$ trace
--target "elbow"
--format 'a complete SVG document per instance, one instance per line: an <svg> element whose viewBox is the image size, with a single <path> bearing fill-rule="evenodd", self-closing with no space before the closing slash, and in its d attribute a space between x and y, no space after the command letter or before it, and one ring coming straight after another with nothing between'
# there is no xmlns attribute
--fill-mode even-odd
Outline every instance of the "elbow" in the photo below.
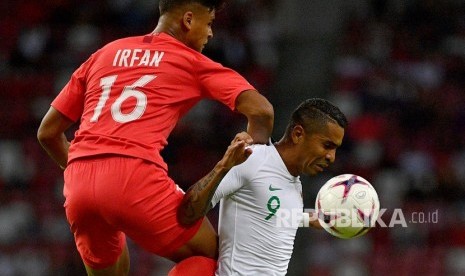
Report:
<svg viewBox="0 0 465 276"><path fill-rule="evenodd" d="M187 227L195 223L199 218L198 214L195 210L194 206L192 206L191 199L188 194L184 196L184 197L177 209L177 213L176 214L177 220L181 226Z"/></svg>
<svg viewBox="0 0 465 276"><path fill-rule="evenodd" d="M255 90L248 90L240 94L237 100L236 105L237 110L241 113L245 115L249 118L260 118L263 122L264 120L273 122L274 118L274 109L272 104L262 95Z"/></svg>
<svg viewBox="0 0 465 276"><path fill-rule="evenodd" d="M269 128L272 128L274 121L274 109L270 102L264 102L257 106L247 114L245 115L248 117L249 121L254 121L258 123L263 126L265 126Z"/></svg>
<svg viewBox="0 0 465 276"><path fill-rule="evenodd" d="M196 218L198 217L188 215L186 211L182 208L179 208L177 212L177 220L181 226L186 227L188 227L192 225L196 222L197 222L199 218Z"/></svg>
<svg viewBox="0 0 465 276"><path fill-rule="evenodd" d="M50 140L50 136L47 131L46 131L41 127L40 126L37 132L37 139L41 145L47 144L47 140L48 141Z"/></svg>
<svg viewBox="0 0 465 276"><path fill-rule="evenodd" d="M44 128L42 126L38 128L37 135L37 139L42 146L52 143L50 142L54 140L54 138L55 138L50 131L48 131Z"/></svg>
<svg viewBox="0 0 465 276"><path fill-rule="evenodd" d="M37 139L42 147L44 148L48 148L51 145L55 143L59 139L58 135L50 131L43 127L39 127L38 131L37 132Z"/></svg>
<svg viewBox="0 0 465 276"><path fill-rule="evenodd" d="M266 125L271 126L273 125L274 121L274 110L273 106L270 102L266 101L256 107L255 114L250 115L256 118L260 118L260 121Z"/></svg>
<svg viewBox="0 0 465 276"><path fill-rule="evenodd" d="M274 111L273 106L269 103L265 103L259 107L251 114L249 114L249 124L250 128L248 130L254 141L254 143L263 144L267 144L272 133L274 122Z"/></svg>
<svg viewBox="0 0 465 276"><path fill-rule="evenodd" d="M274 109L271 103L267 102L267 103L263 105L262 110L262 115L265 119L273 124L274 120Z"/></svg>
<svg viewBox="0 0 465 276"><path fill-rule="evenodd" d="M274 110L273 106L264 96L260 95L259 94L259 98L255 100L255 103L253 103L248 111L252 114L251 115L264 117L267 118L273 118L274 116Z"/></svg>
<svg viewBox="0 0 465 276"><path fill-rule="evenodd" d="M188 227L192 225L196 221L189 220L184 217L183 217L179 215L178 214L177 219L179 224L183 227Z"/></svg>
<svg viewBox="0 0 465 276"><path fill-rule="evenodd" d="M199 206L192 203L192 198L187 194L185 196L177 210L176 216L178 222L181 226L188 227L194 224L201 219L205 217L206 213L212 208L211 204L205 208Z"/></svg>

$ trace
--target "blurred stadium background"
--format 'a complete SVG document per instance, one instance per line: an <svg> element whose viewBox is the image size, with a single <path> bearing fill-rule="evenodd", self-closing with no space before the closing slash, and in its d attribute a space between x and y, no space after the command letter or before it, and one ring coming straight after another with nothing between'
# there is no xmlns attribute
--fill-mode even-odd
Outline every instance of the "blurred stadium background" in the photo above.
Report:
<svg viewBox="0 0 465 276"><path fill-rule="evenodd" d="M381 207L388 209L381 218L388 226L391 218L398 219L393 227L377 227L363 237L352 240L339 240L322 231L299 229L288 275L465 275L465 1L457 0L299 0L234 0L218 15L214 28L214 38L205 51L206 55L240 72L274 103L276 114L275 138L280 138L290 113L299 102L308 97L323 97L338 104L348 116L350 125L332 171L313 178L303 177L305 206L312 209L318 188L333 175L344 173L359 174L372 182L380 195ZM36 130L51 101L74 71L92 52L105 43L120 37L152 32L158 17L157 1L127 0L100 1L82 0L2 0L0 6L0 275L83 275L84 271L65 220L62 193L62 172L43 152L36 140ZM233 135L245 127L244 119L213 102L206 101L197 106L177 127L164 154L171 167L170 174L184 189L197 180L212 167L222 154ZM131 275L164 275L173 264L141 250L130 242L132 262ZM398 223L402 218L393 211L400 207L406 224ZM216 208L209 216L216 225Z"/></svg>

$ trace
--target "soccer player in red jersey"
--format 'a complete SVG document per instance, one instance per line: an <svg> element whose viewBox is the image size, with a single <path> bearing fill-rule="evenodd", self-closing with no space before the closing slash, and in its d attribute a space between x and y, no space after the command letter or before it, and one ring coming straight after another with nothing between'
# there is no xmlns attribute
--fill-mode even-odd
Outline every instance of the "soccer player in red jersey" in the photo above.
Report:
<svg viewBox="0 0 465 276"><path fill-rule="evenodd" d="M246 157L245 145L252 143L266 143L271 133L274 118L272 105L238 73L215 62L200 53L212 35L212 26L216 11L222 4L222 0L159 0L160 18L155 30L150 34L120 39L106 45L94 53L72 75L69 81L52 103L38 130L38 139L45 150L64 171L64 190L66 215L78 249L89 275L127 275L129 271L129 259L126 241L126 235L146 250L175 262L179 262L193 256L207 258L214 264L217 251L217 237L214 229L206 218L191 226L180 225L176 217L177 209L184 195L167 173L167 166L159 152L166 146L168 137L179 119L201 99L213 99L246 116L248 120L247 132L237 136L223 157L206 177L208 181L219 182L222 177L221 169L243 162ZM80 124L71 143L66 138L65 131L80 120ZM205 262L191 262L200 265L206 267Z"/></svg>

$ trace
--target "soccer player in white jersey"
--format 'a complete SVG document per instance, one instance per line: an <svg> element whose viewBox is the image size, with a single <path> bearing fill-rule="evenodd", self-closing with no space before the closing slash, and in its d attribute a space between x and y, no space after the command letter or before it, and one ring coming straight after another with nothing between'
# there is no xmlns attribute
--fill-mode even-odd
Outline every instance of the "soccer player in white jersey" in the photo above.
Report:
<svg viewBox="0 0 465 276"><path fill-rule="evenodd" d="M333 104L323 99L314 98L304 101L293 112L285 133L278 143L271 145L250 145L243 154L250 155L245 162L230 169L219 185L209 185L200 181L193 185L186 194L178 212L178 219L185 224L190 224L201 218L207 211L220 202L219 233L219 252L217 276L234 275L285 275L291 258L296 231L299 225L308 226L310 214L303 214L302 186L299 176L303 174L314 175L321 172L335 161L336 149L341 145L347 123L345 115ZM319 227L318 221L314 220L310 225Z"/></svg>

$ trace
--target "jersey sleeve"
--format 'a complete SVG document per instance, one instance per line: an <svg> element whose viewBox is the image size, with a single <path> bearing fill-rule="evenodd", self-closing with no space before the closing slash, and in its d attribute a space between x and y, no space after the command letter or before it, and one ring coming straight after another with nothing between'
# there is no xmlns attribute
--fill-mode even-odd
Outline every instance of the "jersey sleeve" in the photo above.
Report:
<svg viewBox="0 0 465 276"><path fill-rule="evenodd" d="M226 175L220 183L212 198L211 203L213 208L222 198L228 197L233 194L244 186L250 183L252 178L257 170L258 166L259 158L253 154L243 163L239 165L233 167Z"/></svg>
<svg viewBox="0 0 465 276"><path fill-rule="evenodd" d="M205 93L207 97L221 102L227 106L232 110L235 110L235 104L237 96L242 92L248 90L255 90L255 88L243 77L235 71L209 59L205 58L196 62L194 66L203 93Z"/></svg>
<svg viewBox="0 0 465 276"><path fill-rule="evenodd" d="M92 57L85 62L72 74L71 78L51 104L57 110L68 118L75 122L78 121L82 114L84 107L84 103L86 87L86 75L88 67L91 62Z"/></svg>
<svg viewBox="0 0 465 276"><path fill-rule="evenodd" d="M223 198L228 196L232 194L243 186L243 178L241 175L241 169L237 166L231 169L226 175L221 182L215 192L211 201L212 207L216 206L217 203Z"/></svg>

